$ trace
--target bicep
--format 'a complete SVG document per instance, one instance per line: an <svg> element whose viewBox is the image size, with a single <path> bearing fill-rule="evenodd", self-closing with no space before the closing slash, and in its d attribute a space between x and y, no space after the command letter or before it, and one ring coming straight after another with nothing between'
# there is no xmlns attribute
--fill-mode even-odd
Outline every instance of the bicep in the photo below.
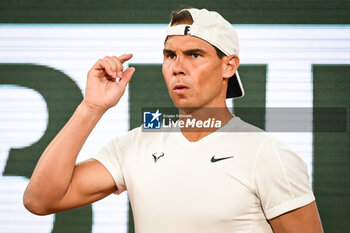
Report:
<svg viewBox="0 0 350 233"><path fill-rule="evenodd" d="M115 184L114 180L109 172L101 163L94 159L90 159L80 163L76 165L73 174L71 183L65 195L57 204L54 211L55 212L61 211L78 207L92 203L101 199L116 191L117 188Z"/></svg>
<svg viewBox="0 0 350 233"><path fill-rule="evenodd" d="M307 205L297 209L291 211L269 220L272 228L275 233L298 233L302 232L315 233L322 233L323 231L321 222L315 201Z"/></svg>

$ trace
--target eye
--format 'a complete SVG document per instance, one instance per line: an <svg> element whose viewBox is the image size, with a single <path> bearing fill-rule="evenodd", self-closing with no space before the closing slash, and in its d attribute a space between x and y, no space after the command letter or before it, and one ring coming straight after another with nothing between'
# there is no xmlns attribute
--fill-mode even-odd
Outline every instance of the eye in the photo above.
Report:
<svg viewBox="0 0 350 233"><path fill-rule="evenodd" d="M193 53L190 55L194 58L197 58L201 56L201 55L197 53Z"/></svg>
<svg viewBox="0 0 350 233"><path fill-rule="evenodd" d="M173 59L177 58L176 57L176 55L174 54L170 54L169 53L168 58Z"/></svg>
<svg viewBox="0 0 350 233"><path fill-rule="evenodd" d="M174 53L164 53L164 58L167 59L171 59L172 60L176 58L176 54Z"/></svg>

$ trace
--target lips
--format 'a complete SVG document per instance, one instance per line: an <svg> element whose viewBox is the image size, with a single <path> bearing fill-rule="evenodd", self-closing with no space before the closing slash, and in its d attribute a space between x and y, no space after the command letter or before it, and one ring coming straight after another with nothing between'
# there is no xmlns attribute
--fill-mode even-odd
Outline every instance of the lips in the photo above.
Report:
<svg viewBox="0 0 350 233"><path fill-rule="evenodd" d="M177 94L183 94L189 89L186 85L182 84L177 84L173 87L173 91Z"/></svg>

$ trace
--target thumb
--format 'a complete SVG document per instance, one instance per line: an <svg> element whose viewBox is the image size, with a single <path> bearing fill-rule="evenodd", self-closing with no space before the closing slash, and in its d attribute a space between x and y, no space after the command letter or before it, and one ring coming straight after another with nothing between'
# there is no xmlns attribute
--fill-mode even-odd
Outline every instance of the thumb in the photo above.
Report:
<svg viewBox="0 0 350 233"><path fill-rule="evenodd" d="M135 71L135 68L134 67L130 67L124 71L122 76L118 83L118 84L122 86L121 87L125 88L126 86L129 82L131 78Z"/></svg>

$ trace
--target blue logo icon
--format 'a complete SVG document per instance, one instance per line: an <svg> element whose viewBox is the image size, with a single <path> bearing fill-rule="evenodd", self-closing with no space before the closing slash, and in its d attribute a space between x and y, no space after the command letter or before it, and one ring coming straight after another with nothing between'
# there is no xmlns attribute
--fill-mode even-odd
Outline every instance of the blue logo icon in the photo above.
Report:
<svg viewBox="0 0 350 233"><path fill-rule="evenodd" d="M161 114L158 109L156 112L143 112L143 128L146 129L160 129L161 127Z"/></svg>

